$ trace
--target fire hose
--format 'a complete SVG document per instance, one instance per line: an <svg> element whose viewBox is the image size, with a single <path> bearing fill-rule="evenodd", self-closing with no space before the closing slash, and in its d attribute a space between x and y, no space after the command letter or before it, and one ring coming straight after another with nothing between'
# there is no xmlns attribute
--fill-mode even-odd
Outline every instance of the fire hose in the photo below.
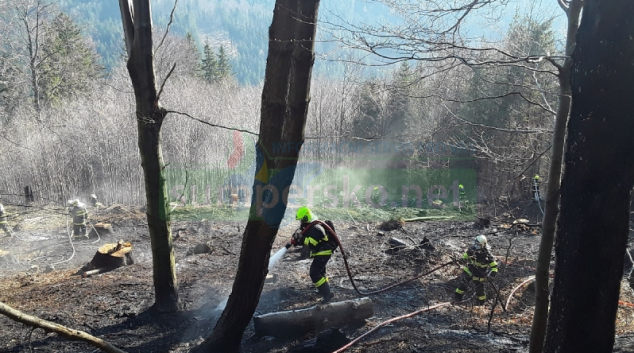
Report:
<svg viewBox="0 0 634 353"><path fill-rule="evenodd" d="M337 245L341 252L344 262L348 276L353 287L356 292L360 295L366 296L381 293L396 287L419 279L443 268L456 262L456 260L450 261L438 266L431 270L419 275L402 281L388 286L383 288L371 291L365 292L360 290L357 286L354 280L348 263L346 254L340 241L335 231L329 226L325 222L317 221L322 227L324 227L333 235Z"/></svg>

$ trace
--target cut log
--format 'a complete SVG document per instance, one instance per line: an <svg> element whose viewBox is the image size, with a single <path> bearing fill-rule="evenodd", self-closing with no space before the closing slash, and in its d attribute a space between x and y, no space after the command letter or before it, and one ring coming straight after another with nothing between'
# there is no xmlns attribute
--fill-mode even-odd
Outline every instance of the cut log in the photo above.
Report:
<svg viewBox="0 0 634 353"><path fill-rule="evenodd" d="M130 265L134 263L131 255L132 245L128 242L119 241L117 244L105 244L98 249L90 263L82 269L84 272L95 269L100 269L104 268L113 269L123 266Z"/></svg>
<svg viewBox="0 0 634 353"><path fill-rule="evenodd" d="M372 317L374 313L373 303L370 298L365 297L357 299L331 303L298 310L278 312L266 314L254 317L254 325L255 333L258 337L267 336L274 336L279 338L288 337L295 337L309 332L313 332L334 326L339 327L350 324L361 323L366 319Z"/></svg>
<svg viewBox="0 0 634 353"><path fill-rule="evenodd" d="M101 237L112 236L113 232L111 224L107 223L100 223L102 222L95 224L91 227L89 234L89 238L92 239L96 239Z"/></svg>

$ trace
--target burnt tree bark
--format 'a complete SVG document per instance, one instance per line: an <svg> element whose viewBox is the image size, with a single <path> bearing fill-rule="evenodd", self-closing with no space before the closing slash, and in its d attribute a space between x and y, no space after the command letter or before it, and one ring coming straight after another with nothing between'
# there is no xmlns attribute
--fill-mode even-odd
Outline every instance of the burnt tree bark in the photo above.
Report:
<svg viewBox="0 0 634 353"><path fill-rule="evenodd" d="M565 131L571 107L571 89L570 78L573 61L571 56L575 48L580 15L585 0L571 0L567 8L563 6L567 16L567 31L565 53L567 57L562 65L554 63L558 70L559 92L559 100L554 128L551 160L547 190L544 219L536 269L535 283L536 293L536 302L531 330L530 346L529 347L530 353L538 353L542 351L544 342L548 314L549 298L549 275L552 252L556 228L556 223L559 211L561 177L565 135Z"/></svg>
<svg viewBox="0 0 634 353"><path fill-rule="evenodd" d="M162 312L178 311L178 298L170 218L168 210L168 202L166 182L163 170L164 166L160 142L161 127L167 112L160 104L157 90L152 45L152 31L151 8L149 0L133 0L131 5L129 0L119 0L128 58L127 67L134 89L136 101L136 114L138 130L138 143L143 167L147 205L147 219L151 241L155 295L154 308Z"/></svg>
<svg viewBox="0 0 634 353"><path fill-rule="evenodd" d="M628 231L630 193L634 184L634 151L631 147L631 137L634 132L634 104L630 89L634 80L634 15L634 3L630 0L616 0L608 2L597 0L586 0L573 58L572 79L572 107L567 133L564 176L561 185L561 206L555 248L556 259L554 288L544 352L611 352L614 344L615 323Z"/></svg>
<svg viewBox="0 0 634 353"><path fill-rule="evenodd" d="M269 48L262 99L258 152L250 217L244 233L238 270L228 302L212 334L192 352L238 352L243 333L255 312L265 280L271 248L286 209L283 193L291 184L304 136L309 99L311 73L314 60L314 43L319 0L276 0L272 24L269 29ZM294 148L272 150L275 143L288 144Z"/></svg>

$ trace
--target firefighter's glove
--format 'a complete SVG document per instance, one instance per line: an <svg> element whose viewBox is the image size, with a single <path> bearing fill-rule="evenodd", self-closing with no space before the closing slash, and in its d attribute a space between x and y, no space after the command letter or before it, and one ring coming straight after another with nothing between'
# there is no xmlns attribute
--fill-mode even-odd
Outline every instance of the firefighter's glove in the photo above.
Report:
<svg viewBox="0 0 634 353"><path fill-rule="evenodd" d="M285 247L286 249L290 249L290 248L292 244L290 242L286 244Z"/></svg>

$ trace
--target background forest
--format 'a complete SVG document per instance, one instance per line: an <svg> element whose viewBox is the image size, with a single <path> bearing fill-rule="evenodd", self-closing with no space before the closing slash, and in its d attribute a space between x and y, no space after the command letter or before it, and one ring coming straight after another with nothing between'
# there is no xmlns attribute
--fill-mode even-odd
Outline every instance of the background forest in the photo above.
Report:
<svg viewBox="0 0 634 353"><path fill-rule="evenodd" d="M377 143L406 144L414 148L392 148L381 162L383 166L422 168L469 168L478 171L478 202L492 202L530 196L530 177L546 171L558 89L555 67L538 57L546 53L556 57L561 45L557 5L547 6L552 12L508 5L503 12L489 12L504 31L484 33L480 30L458 40L463 46L446 49L447 60L432 60L428 57L403 57L403 47L384 47L379 56L370 56L359 38L369 38L382 31L406 28L413 19L402 16L404 3L356 1L324 4L314 83L306 134L308 140L304 158L318 158L325 167L338 167L358 157L354 151L334 147L352 143L370 146ZM136 136L131 83L127 77L118 8L115 2L75 1L12 0L3 2L0 20L3 35L0 41L0 164L6 167L0 185L2 192L9 195L30 184L39 200L58 201L95 192L106 203L143 204L143 185ZM170 24L173 1L153 1L154 18L158 29L155 51L159 85L174 68L161 96L168 110L190 115L170 114L163 130L163 152L168 165L189 167L202 165L217 170L227 169L227 160L235 148L233 131L202 124L193 118L220 126L258 131L259 101L266 48L266 26L270 21L272 1L193 1L179 1ZM253 137L243 132L241 140L252 145ZM467 28L482 28L480 23L472 23Z"/></svg>

